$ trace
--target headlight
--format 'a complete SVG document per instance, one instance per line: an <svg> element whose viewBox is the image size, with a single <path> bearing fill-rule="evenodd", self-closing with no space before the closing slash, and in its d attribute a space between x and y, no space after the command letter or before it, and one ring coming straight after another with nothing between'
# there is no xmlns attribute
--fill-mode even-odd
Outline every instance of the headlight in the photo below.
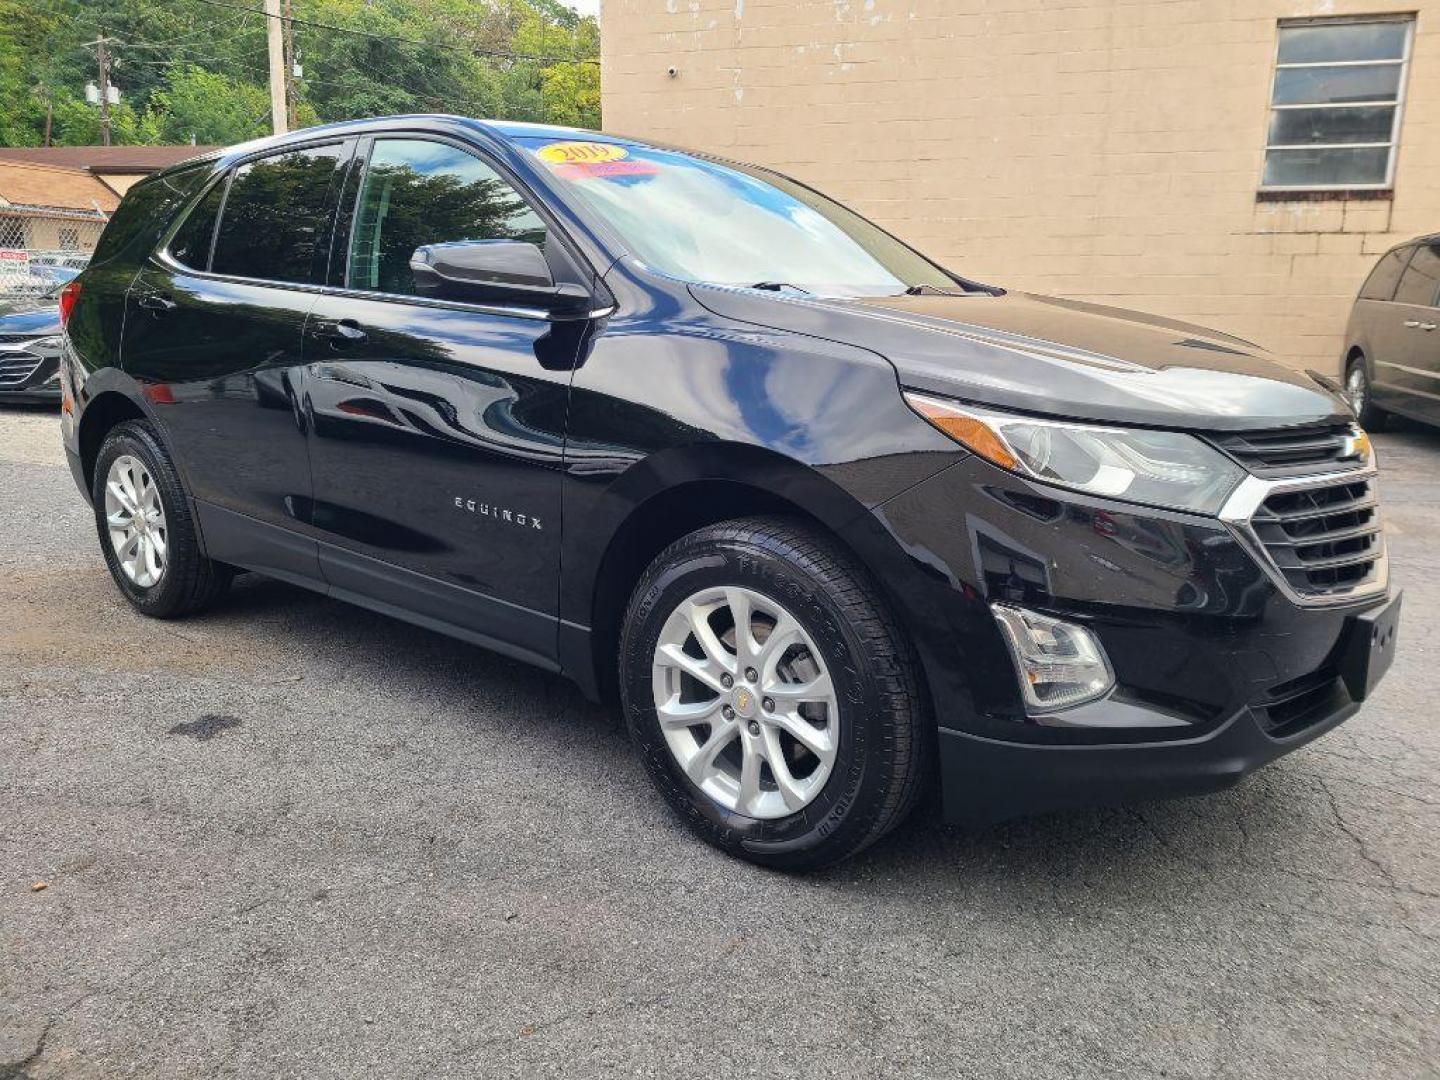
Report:
<svg viewBox="0 0 1440 1080"><path fill-rule="evenodd" d="M60 349L63 345L63 336L59 335L53 335L45 337L33 339L25 343L27 348L54 349Z"/></svg>
<svg viewBox="0 0 1440 1080"><path fill-rule="evenodd" d="M931 424L993 464L1031 478L1096 495L1206 514L1217 514L1246 473L1241 467L1200 439L1177 432L1091 426L987 411L933 396L907 391L905 397L910 406Z"/></svg>

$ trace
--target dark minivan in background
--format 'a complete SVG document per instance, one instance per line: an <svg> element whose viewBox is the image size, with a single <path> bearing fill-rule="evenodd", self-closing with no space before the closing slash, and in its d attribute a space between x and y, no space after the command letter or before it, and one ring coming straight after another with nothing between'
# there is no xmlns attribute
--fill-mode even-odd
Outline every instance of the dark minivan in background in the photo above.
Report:
<svg viewBox="0 0 1440 1080"><path fill-rule="evenodd" d="M1440 425L1440 234L1414 239L1391 250L1379 260L1358 295L1346 330L1344 377L1346 397L1364 426L1381 426L1390 412L1432 425Z"/></svg>
<svg viewBox="0 0 1440 1080"><path fill-rule="evenodd" d="M644 766L683 819L708 841L758 863L803 870L854 854L895 826L935 782L949 819L980 825L1025 813L1217 790L1354 715L1392 659L1400 597L1390 592L1372 449L1340 398L1244 341L1185 323L980 284L948 271L816 191L770 170L594 132L420 115L333 125L229 149L145 179L125 196L87 270L65 290L64 445L117 586L140 612L170 618L216 601L238 569L256 571L482 645L574 679L591 697L620 703Z"/></svg>

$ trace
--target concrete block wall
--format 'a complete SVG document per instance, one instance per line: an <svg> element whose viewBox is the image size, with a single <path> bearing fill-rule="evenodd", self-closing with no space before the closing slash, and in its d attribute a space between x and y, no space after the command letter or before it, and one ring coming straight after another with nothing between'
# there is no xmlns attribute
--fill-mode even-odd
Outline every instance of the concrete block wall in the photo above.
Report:
<svg viewBox="0 0 1440 1080"><path fill-rule="evenodd" d="M1089 299L1190 319L1256 340L1292 366L1336 370L1349 305L1377 255L1402 238L1440 230L1440 0L1077 0L602 0L602 111L607 130L687 145L780 168L852 205L958 272L1008 287ZM1407 12L1417 16L1392 199L1258 201L1278 20L1296 17Z"/></svg>

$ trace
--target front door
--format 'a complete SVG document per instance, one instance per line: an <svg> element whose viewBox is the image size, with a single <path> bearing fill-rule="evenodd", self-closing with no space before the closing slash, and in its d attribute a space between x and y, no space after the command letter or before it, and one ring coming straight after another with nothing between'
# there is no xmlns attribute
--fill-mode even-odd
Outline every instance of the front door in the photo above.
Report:
<svg viewBox="0 0 1440 1080"><path fill-rule="evenodd" d="M314 543L295 534L309 514L310 482L304 421L297 394L305 320L316 296L300 286L323 281L330 237L330 212L343 160L341 143L287 151L242 164L213 183L166 244L138 275L128 295L121 357L123 369L141 383L197 504L210 556L283 576L317 577Z"/></svg>
<svg viewBox="0 0 1440 1080"><path fill-rule="evenodd" d="M560 532L560 472L573 347L559 342L571 339L533 310L440 302L418 297L408 262L416 247L435 243L506 238L550 244L546 224L500 174L471 151L445 142L396 137L375 139L359 187L344 267L344 294L323 295L306 325L306 407L310 416L314 511L322 571L336 594L400 610L542 664L554 657Z"/></svg>

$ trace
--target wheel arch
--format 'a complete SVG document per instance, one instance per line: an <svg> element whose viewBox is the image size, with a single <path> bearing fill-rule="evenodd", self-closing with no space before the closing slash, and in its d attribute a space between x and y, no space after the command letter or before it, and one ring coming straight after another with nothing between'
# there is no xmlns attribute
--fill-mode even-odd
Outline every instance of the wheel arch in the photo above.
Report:
<svg viewBox="0 0 1440 1080"><path fill-rule="evenodd" d="M571 545L568 537L582 531L567 520L567 580L562 590L572 598L561 627L561 664L589 695L606 702L617 700L616 662L622 618L637 581L656 556L677 539L697 529L726 520L761 515L788 516L830 536L864 568L906 632L915 636L906 608L891 585L900 549L866 507L823 470L759 447L710 444L694 454L671 450L645 459L614 484L583 528L584 538ZM585 560L582 548L601 553Z"/></svg>
<svg viewBox="0 0 1440 1080"><path fill-rule="evenodd" d="M95 462L107 434L117 425L128 420L146 420L150 418L148 412L131 396L118 389L106 389L90 398L86 403L78 424L76 441L87 492L93 490Z"/></svg>

